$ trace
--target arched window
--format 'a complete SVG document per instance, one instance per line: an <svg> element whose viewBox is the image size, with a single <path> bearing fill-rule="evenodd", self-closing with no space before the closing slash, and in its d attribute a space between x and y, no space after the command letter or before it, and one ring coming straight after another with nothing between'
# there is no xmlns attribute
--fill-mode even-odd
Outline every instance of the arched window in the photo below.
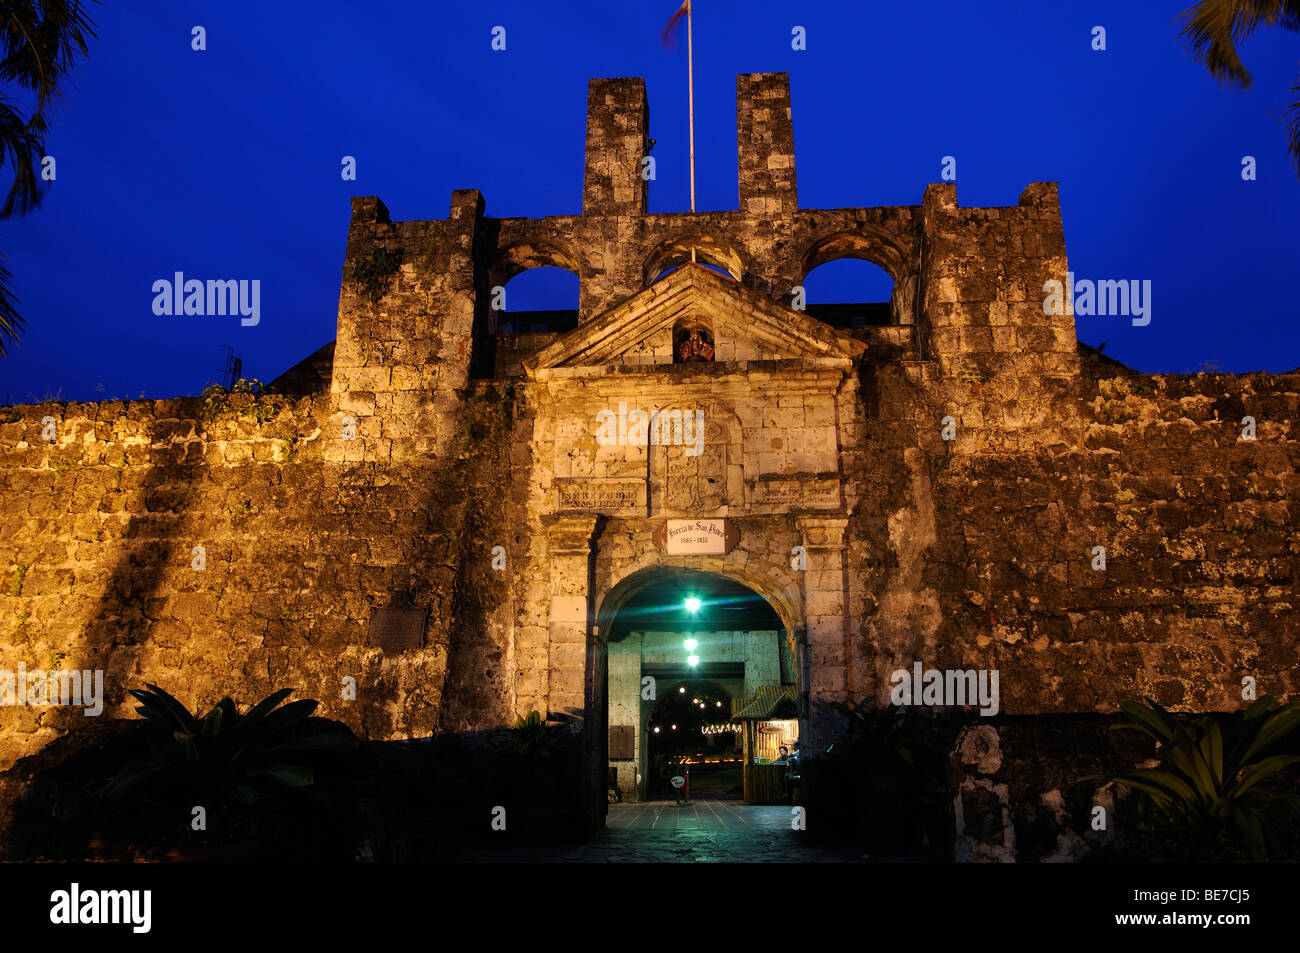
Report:
<svg viewBox="0 0 1300 953"><path fill-rule="evenodd" d="M833 326L847 328L869 325L912 324L916 279L916 248L911 229L892 230L870 225L861 225L853 230L826 234L811 244L802 256L804 301L809 315Z"/></svg>
<svg viewBox="0 0 1300 953"><path fill-rule="evenodd" d="M643 267L644 287L647 287L691 260L693 250L695 262L736 280L741 280L744 270L740 255L733 247L715 238L697 234L676 237L660 245L646 260Z"/></svg>
<svg viewBox="0 0 1300 953"><path fill-rule="evenodd" d="M562 332L577 327L580 291L580 270L578 258L571 250L548 239L532 236L513 242L500 250L488 272L489 310L488 331L514 334Z"/></svg>
<svg viewBox="0 0 1300 953"><path fill-rule="evenodd" d="M835 327L846 328L893 324L891 304L895 282L882 268L868 261L856 258L840 258L820 265L812 269L803 280L807 314Z"/></svg>
<svg viewBox="0 0 1300 953"><path fill-rule="evenodd" d="M556 333L570 330L578 325L580 283L577 275L563 268L546 266L533 268L520 272L504 285L504 308L499 312L500 331L507 334Z"/></svg>

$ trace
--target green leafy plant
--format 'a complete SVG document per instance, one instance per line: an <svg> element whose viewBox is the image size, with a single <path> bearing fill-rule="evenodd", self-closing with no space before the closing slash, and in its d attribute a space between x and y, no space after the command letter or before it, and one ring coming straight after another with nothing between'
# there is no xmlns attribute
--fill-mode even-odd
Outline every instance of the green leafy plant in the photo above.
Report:
<svg viewBox="0 0 1300 953"><path fill-rule="evenodd" d="M95 38L95 24L81 3L55 0L38 3L27 1L6 3L0 21L0 45L4 50L4 90L0 94L0 156L13 166L13 181L0 208L0 219L25 215L39 207L48 184L37 170L45 154L51 107L70 86L69 76L78 58L86 58L88 51L87 37ZM15 343L25 321L18 311L7 262L0 255L0 357L5 356L9 344Z"/></svg>
<svg viewBox="0 0 1300 953"><path fill-rule="evenodd" d="M531 767L537 767L543 759L547 759L566 748L572 736L572 722L565 718L551 725L544 721L538 711L532 710L526 716L520 715L513 726L498 728L493 740L497 748L508 750L522 759Z"/></svg>
<svg viewBox="0 0 1300 953"><path fill-rule="evenodd" d="M1291 32L1300 31L1300 3L1294 0L1200 0L1195 5L1183 11L1176 19L1182 26L1181 35L1195 60L1204 64L1213 78L1221 84L1246 89L1252 87L1253 79L1240 57L1237 45L1244 44L1259 25L1278 26ZM1282 116L1287 120L1288 151L1296 171L1300 175L1300 94L1300 80L1290 88L1293 99Z"/></svg>
<svg viewBox="0 0 1300 953"><path fill-rule="evenodd" d="M499 424L504 425L510 420L515 398L514 382L507 382L496 385L493 401L493 407Z"/></svg>
<svg viewBox="0 0 1300 953"><path fill-rule="evenodd" d="M443 565L448 568L455 569L457 565L459 532L454 529L450 529L440 535L439 538L446 541L446 556Z"/></svg>
<svg viewBox="0 0 1300 953"><path fill-rule="evenodd" d="M79 455L75 460L65 460L52 464L51 468L54 472L56 478L60 478L67 472L74 467L79 466L84 458L84 453Z"/></svg>
<svg viewBox="0 0 1300 953"><path fill-rule="evenodd" d="M165 739L147 756L125 765L101 793L110 798L133 794L147 784L199 797L210 803L234 801L248 806L276 790L308 787L314 783L314 774L304 761L308 752L343 752L359 745L353 733L335 724L309 720L318 704L315 700L299 700L279 707L293 690L280 689L241 714L229 696L222 699L205 716L194 715L168 692L150 683L146 689L129 691L141 704L136 711L165 732Z"/></svg>
<svg viewBox="0 0 1300 953"><path fill-rule="evenodd" d="M278 409L274 404L263 402L259 399L267 393L261 380L240 378L229 390L217 383L209 383L200 395L205 398L201 416L202 420L207 423L212 423L223 418L242 416L251 416L260 423L265 423L276 416ZM253 396L254 402L235 408L230 407L230 397L237 394L247 394Z"/></svg>
<svg viewBox="0 0 1300 953"><path fill-rule="evenodd" d="M1266 754L1300 727L1300 700L1274 709L1274 697L1265 695L1221 725L1212 717L1203 717L1183 725L1153 699L1120 702L1121 709L1130 724L1158 741L1159 765L1107 776L1107 780L1119 782L1139 793L1140 831L1156 850L1192 857L1248 856L1259 861L1277 853L1285 843L1282 824L1300 817L1300 799L1280 785L1279 773L1300 761L1300 754Z"/></svg>
<svg viewBox="0 0 1300 953"><path fill-rule="evenodd" d="M345 280L355 283L365 296L373 303L377 303L387 294L392 276L397 273L403 257L400 249L391 250L376 247L352 265L344 266L343 275Z"/></svg>
<svg viewBox="0 0 1300 953"><path fill-rule="evenodd" d="M988 383L997 376L997 372L988 367L976 368L969 364L963 364L959 374L959 380L963 383Z"/></svg>
<svg viewBox="0 0 1300 953"><path fill-rule="evenodd" d="M867 759L876 764L883 762L910 765L917 764L917 752L928 746L932 730L932 724L927 712L894 705L880 705L870 699L854 705L848 705L837 702L830 703L830 707L841 716L846 726L831 746L831 754L846 753Z"/></svg>
<svg viewBox="0 0 1300 953"><path fill-rule="evenodd" d="M841 717L843 727L826 753L839 789L835 799L849 807L850 816L841 821L863 841L891 849L936 848L948 839L948 805L951 799L944 772L944 759L935 755L952 747L945 741L943 724L932 710L881 704L869 699L854 705L831 703L829 707Z"/></svg>

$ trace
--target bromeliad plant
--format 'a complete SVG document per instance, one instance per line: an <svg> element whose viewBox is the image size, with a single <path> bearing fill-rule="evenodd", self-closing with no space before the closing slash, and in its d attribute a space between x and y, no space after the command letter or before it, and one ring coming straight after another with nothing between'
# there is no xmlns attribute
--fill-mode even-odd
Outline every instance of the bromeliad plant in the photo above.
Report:
<svg viewBox="0 0 1300 953"><path fill-rule="evenodd" d="M941 754L951 747L943 720L930 710L866 700L856 705L833 703L829 706L842 717L843 728L827 753L850 787L839 796L856 807L856 814L849 819L865 842L889 849L936 848L945 837L951 798L944 769L947 761Z"/></svg>
<svg viewBox="0 0 1300 953"><path fill-rule="evenodd" d="M875 766L887 765L896 767L917 765L917 753L933 748L937 726L929 712L895 705L879 705L871 699L852 706L832 701L829 706L843 718L844 728L829 751L832 756L848 754Z"/></svg>
<svg viewBox="0 0 1300 953"><path fill-rule="evenodd" d="M498 748L509 750L524 761L528 767L535 769L540 765L541 761L566 748L573 737L574 720L561 718L557 724L547 724L536 709L523 716L518 716L514 726L498 729L493 741Z"/></svg>
<svg viewBox="0 0 1300 953"><path fill-rule="evenodd" d="M1273 709L1274 697L1265 695L1221 725L1210 717L1182 725L1154 700L1120 702L1121 709L1131 724L1157 740L1160 765L1107 777L1140 792L1141 829L1159 849L1203 857L1246 856L1259 861L1275 855L1285 846L1281 823L1300 816L1300 799L1281 785L1279 773L1300 761L1300 754L1264 754L1287 738L1300 724L1300 700Z"/></svg>
<svg viewBox="0 0 1300 953"><path fill-rule="evenodd" d="M149 755L123 767L102 793L107 797L119 797L145 785L250 805L279 790L310 787L315 781L313 772L305 762L312 752L340 752L357 748L358 742L347 728L319 719L309 720L319 702L304 699L279 707L293 690L279 689L242 715L228 696L202 717L192 714L178 700L156 685L147 684L147 690L133 690L129 693L142 703L137 712L166 731L170 737Z"/></svg>

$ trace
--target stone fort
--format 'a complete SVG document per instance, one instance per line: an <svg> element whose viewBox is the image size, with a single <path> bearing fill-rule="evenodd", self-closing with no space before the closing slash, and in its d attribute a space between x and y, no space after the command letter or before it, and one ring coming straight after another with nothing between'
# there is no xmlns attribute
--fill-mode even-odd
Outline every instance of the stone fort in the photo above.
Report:
<svg viewBox="0 0 1300 953"><path fill-rule="evenodd" d="M1047 762L1076 757L1118 701L1147 694L1180 711L1236 710L1246 676L1283 699L1298 691L1296 607L1299 374L1140 375L1077 343L1074 316L1044 309L1044 284L1070 271L1056 184L1031 183L1009 207L963 208L952 182L927 185L917 206L817 209L799 207L788 76L771 72L737 77L739 200L736 210L651 215L647 206L648 103L641 79L593 79L589 87L581 212L537 219L490 217L479 191L453 190L445 218L395 223L378 197L353 198L335 340L274 381L270 394L5 407L0 425L0 621L7 667L103 669L106 718L134 718L127 690L154 681L194 707L230 694L243 704L286 686L371 740L482 732L530 711L579 714L590 780L585 811L599 824L610 763L627 797L638 797L648 705L638 692L648 671L668 684L690 672L645 607L689 593L754 595L763 612L741 611L730 628L700 634L699 665L739 698L770 684L790 691L803 743L818 751L834 730L827 703L889 698L891 672L924 668L999 671L999 713L972 720L955 753L958 857L1025 858L1026 827L1054 817L1059 836L1038 857L1087 830L1054 795L1073 782ZM563 267L580 279L578 312L522 328L495 306L496 291L525 269ZM889 304L873 308L802 305L803 276L839 257L873 261L894 279ZM86 714L67 706L0 709L0 771L85 728ZM999 821L976 831L968 820L980 805Z"/></svg>

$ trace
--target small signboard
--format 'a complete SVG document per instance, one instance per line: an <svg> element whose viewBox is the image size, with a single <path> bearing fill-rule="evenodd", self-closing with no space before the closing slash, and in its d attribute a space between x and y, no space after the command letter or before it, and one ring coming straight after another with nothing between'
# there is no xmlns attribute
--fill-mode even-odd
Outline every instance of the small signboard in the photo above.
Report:
<svg viewBox="0 0 1300 953"><path fill-rule="evenodd" d="M608 756L610 760L633 760L635 756L635 726L610 726L609 736Z"/></svg>
<svg viewBox="0 0 1300 953"><path fill-rule="evenodd" d="M669 519L659 526L654 533L654 543L668 555L721 555L730 551L739 542L739 530L726 519Z"/></svg>
<svg viewBox="0 0 1300 953"><path fill-rule="evenodd" d="M395 651L423 647L427 610L423 608L390 608L373 608L370 618L367 633L367 645Z"/></svg>

